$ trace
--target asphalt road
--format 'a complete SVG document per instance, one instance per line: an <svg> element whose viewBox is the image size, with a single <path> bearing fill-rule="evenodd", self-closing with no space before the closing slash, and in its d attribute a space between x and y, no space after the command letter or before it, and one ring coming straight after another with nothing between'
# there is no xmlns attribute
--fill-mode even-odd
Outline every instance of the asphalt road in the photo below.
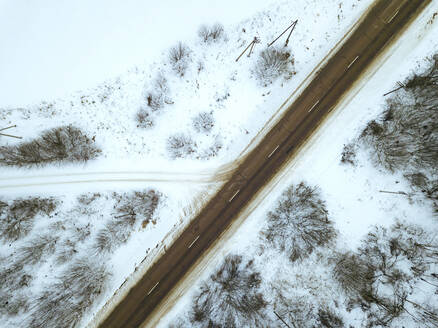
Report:
<svg viewBox="0 0 438 328"><path fill-rule="evenodd" d="M182 279L189 269L209 246L213 243L254 196L281 168L288 158L294 154L324 118L377 56L420 10L428 4L431 0L378 0L358 25L356 29L287 110L281 120L270 130L266 136L245 158L227 183L223 187L208 203L200 213L160 259L152 266L138 283L130 290L128 294L101 323L99 327L137 327L143 324L175 285Z"/></svg>

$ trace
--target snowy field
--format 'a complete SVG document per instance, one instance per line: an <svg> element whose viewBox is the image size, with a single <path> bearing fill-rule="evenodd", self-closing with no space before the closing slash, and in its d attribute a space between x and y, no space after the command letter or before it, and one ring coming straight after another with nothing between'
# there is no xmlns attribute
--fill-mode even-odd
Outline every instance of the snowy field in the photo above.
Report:
<svg viewBox="0 0 438 328"><path fill-rule="evenodd" d="M296 89L363 13L371 1L303 1L255 1L206 4L200 1L191 1L183 6L164 0L159 6L130 0L125 7L115 2L87 2L45 1L37 6L26 2L0 1L0 13L4 27L1 32L2 47L11 50L0 53L0 85L3 92L0 102L1 128L17 124L8 133L21 136L23 140L1 137L1 146L8 149L36 139L49 129L70 125L80 129L88 141L101 150L97 158L81 164L69 163L2 167L0 172L2 216L16 219L22 205L43 204L43 210L26 210L29 220L23 233L2 240L0 255L4 269L2 279L19 290L9 302L10 290L2 291L4 326L23 326L53 323L57 314L44 309L54 307L50 300L77 309L77 314L87 313L80 325L85 325L132 273L141 274L186 223L199 205L213 193L222 181L221 175L248 145L285 100ZM97 270L101 287L84 296L90 303L73 300L56 290L59 286L80 279L94 264L105 265ZM281 49L285 36L276 43L282 59L280 72L273 71L267 76L259 73L264 66L262 53L271 41L297 18L298 22L287 48ZM82 261L107 237L114 239L116 245L96 257L98 263ZM42 247L37 259L22 256L47 233L53 237L47 247ZM250 58L245 55L236 63L236 58L255 37L260 40ZM216 36L197 34L201 23L212 29L217 21L220 25ZM157 204L149 200L147 208L138 205L150 191L159 196ZM71 257L64 262L57 259L68 249ZM48 315L38 318L37 311L45 311ZM73 269L77 276L64 276ZM129 223L120 223L122 218L129 218ZM132 281L124 284L125 290Z"/></svg>
<svg viewBox="0 0 438 328"><path fill-rule="evenodd" d="M430 57L438 52L438 25L436 21L438 6L434 2L409 29L396 44L338 106L335 112L310 140L305 147L261 194L242 216L229 230L223 239L204 257L199 265L179 288L161 314L170 309L169 313L159 320L159 327L201 326L210 320L223 323L233 311L222 302L228 295L225 286L226 282L238 284L233 286L236 301L244 301L261 311L235 310L236 317L243 320L243 325L262 323L261 325L284 327L283 319L290 327L366 327L368 318L365 310L348 304L345 294L333 277L333 269L336 265L337 254L350 254L358 249L367 250L366 245L373 245L369 238L386 234L401 244L409 237L402 234L397 235L396 222L402 222L406 225L416 225L418 230L410 231L408 236L417 235L423 244L430 240L435 250L438 227L436 212L432 202L413 189L403 174L403 170L392 173L382 167L373 165L370 159L370 150L365 147L357 150L354 166L340 163L344 146L357 139L369 121L377 119L384 110L386 103L383 94L398 87L397 81L403 81L414 72L420 74L431 65ZM265 230L283 192L291 185L297 186L302 180L307 186L316 187L337 235L335 240L326 244L301 261L290 262L283 252L269 247L260 232ZM437 319L438 301L435 284L422 280L415 285L416 278L409 278L411 303L404 306L414 315L424 309L430 317L417 317L417 321L409 314L405 313L386 325L377 323L372 326L409 327L434 327ZM389 289L391 284L386 281L380 288L394 299L398 296ZM406 263L402 263L397 269L399 274L406 274ZM329 314L333 320L331 326L323 324L323 318L327 319ZM252 288L245 284L245 279L249 279L254 273ZM434 168L426 172L436 179L436 161ZM238 272L242 279L231 279L232 272ZM429 274L436 269L436 256L430 269ZM208 302L208 293L215 296L213 304ZM261 305L260 294L266 303L266 309ZM237 258L229 258L230 255L242 256L242 262ZM405 97L402 90L395 97ZM381 308L377 307L374 312L380 314ZM373 233L375 225L381 229ZM342 318L342 324L335 318ZM244 298L238 291L249 297ZM235 268L229 263L237 263ZM288 306L284 307L283 298Z"/></svg>

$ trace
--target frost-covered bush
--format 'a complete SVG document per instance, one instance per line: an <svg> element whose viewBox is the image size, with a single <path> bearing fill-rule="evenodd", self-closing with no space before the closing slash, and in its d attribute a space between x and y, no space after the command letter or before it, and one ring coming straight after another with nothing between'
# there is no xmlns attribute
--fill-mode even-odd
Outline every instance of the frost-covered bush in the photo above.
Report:
<svg viewBox="0 0 438 328"><path fill-rule="evenodd" d="M276 248L285 253L292 262L307 257L315 248L329 243L337 235L331 221L329 221L325 203L321 198L320 194L317 188L308 186L302 182L300 184L291 186L283 192L274 209L268 213L267 220L267 225L261 232L261 236L272 245Z"/></svg>
<svg viewBox="0 0 438 328"><path fill-rule="evenodd" d="M438 153L438 54L432 58L432 64L426 72L410 77L405 82L403 90L392 96L387 102L385 111L380 119L371 121L362 132L360 139L366 146L370 147L370 155L374 163L382 166L391 171L414 171L419 170L438 171Z"/></svg>
<svg viewBox="0 0 438 328"><path fill-rule="evenodd" d="M33 328L42 327L48 328L67 327L76 327L81 320L83 315L104 290L106 286L110 274L105 264L99 259L94 258L78 260L66 268L56 283L44 289L42 293L35 303L31 315L28 326Z"/></svg>
<svg viewBox="0 0 438 328"><path fill-rule="evenodd" d="M101 150L95 146L94 142L89 138L78 128L68 125L44 131L40 137L31 141L19 143L18 145L0 147L0 165L15 166L35 166L49 163L72 162L84 162L95 158L100 154Z"/></svg>
<svg viewBox="0 0 438 328"><path fill-rule="evenodd" d="M38 215L49 215L56 209L58 202L52 198L31 197L26 199L16 199L9 203L0 202L0 235L2 240L9 241L14 241L27 235L33 227L35 217Z"/></svg>
<svg viewBox="0 0 438 328"><path fill-rule="evenodd" d="M196 151L197 146L193 139L190 136L183 133L179 133L169 137L167 141L167 151L171 158L175 159L176 158L184 158L188 157Z"/></svg>
<svg viewBox="0 0 438 328"><path fill-rule="evenodd" d="M265 315L264 311L267 304L260 292L261 276L255 269L252 260L248 261L237 255L227 255L220 267L211 275L209 279L201 283L201 287L193 299L191 314L191 319L193 323L205 327L254 327L258 326L263 322Z"/></svg>
<svg viewBox="0 0 438 328"><path fill-rule="evenodd" d="M105 252L112 252L128 240L134 230L134 228L139 222L143 226L145 226L152 220L162 195L158 192L154 190L146 190L139 192L140 191L118 195L120 194L114 194L116 201L115 210L116 214L98 233L95 247L98 253Z"/></svg>
<svg viewBox="0 0 438 328"><path fill-rule="evenodd" d="M184 76L188 67L189 62L190 58L190 51L189 47L181 42L178 43L178 44L173 47L169 50L169 60L173 70L180 76Z"/></svg>
<svg viewBox="0 0 438 328"><path fill-rule="evenodd" d="M170 97L170 91L167 80L163 74L159 73L154 80L150 89L146 94L145 99L146 97L146 103L149 108L153 111L157 111L165 106L165 104L171 104L173 103Z"/></svg>
<svg viewBox="0 0 438 328"><path fill-rule="evenodd" d="M152 113L147 110L143 108L142 108L137 111L136 116L137 127L144 128L149 128L153 126L154 125L154 121L152 115Z"/></svg>
<svg viewBox="0 0 438 328"><path fill-rule="evenodd" d="M276 80L281 76L288 78L294 74L294 61L293 57L290 52L281 48L269 47L261 51L254 68L253 71L257 79L262 85L266 86L272 83Z"/></svg>
<svg viewBox="0 0 438 328"><path fill-rule="evenodd" d="M224 26L220 23L216 23L210 26L205 25L201 25L201 26L198 31L198 35L203 42L208 43L212 42L216 42L225 38Z"/></svg>
<svg viewBox="0 0 438 328"><path fill-rule="evenodd" d="M351 304L359 306L366 311L368 318L368 326L380 326L400 327L401 322L406 326L410 322L414 325L420 323L430 327L438 325L438 318L436 314L431 316L424 322L424 318L438 310L437 304L429 303L430 299L434 297L438 279L436 272L438 268L438 245L433 236L418 226L412 225L406 225L398 222L390 228L375 227L364 239L355 253L348 252L339 254L334 271L334 276L349 297Z"/></svg>
<svg viewBox="0 0 438 328"><path fill-rule="evenodd" d="M200 159L207 160L218 155L219 151L221 150L223 146L222 142L219 137L216 137L214 140L212 145L201 151L200 152L197 158Z"/></svg>
<svg viewBox="0 0 438 328"><path fill-rule="evenodd" d="M214 126L214 121L213 114L209 112L202 112L197 115L197 116L193 118L193 126L195 130L195 131L200 132L207 133L211 131Z"/></svg>

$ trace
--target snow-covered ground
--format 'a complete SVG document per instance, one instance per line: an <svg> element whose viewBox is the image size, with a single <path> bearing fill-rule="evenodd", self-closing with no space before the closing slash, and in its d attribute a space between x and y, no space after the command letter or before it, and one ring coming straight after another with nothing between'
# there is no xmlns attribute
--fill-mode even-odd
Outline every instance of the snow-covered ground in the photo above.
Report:
<svg viewBox="0 0 438 328"><path fill-rule="evenodd" d="M288 97L305 79L368 7L370 0L345 1L331 0L269 1L215 2L208 5L201 1L191 1L187 4L176 4L170 0L152 4L132 0L123 6L115 2L89 2L46 1L38 6L27 2L0 1L2 23L6 26L1 32L2 47L11 50L0 54L0 87L2 94L0 105L1 127L17 124L10 132L29 140L49 128L72 123L90 136L103 151L101 157L84 165L50 165L34 169L1 168L0 185L5 202L17 197L38 196L60 197L63 201L62 214L74 211L77 196L85 192L109 193L154 188L163 194L162 203L155 214L157 223L135 232L126 244L114 252L109 263L113 275L104 295L93 307L94 314L133 271L143 272L197 210L190 205L207 199L222 181L214 176L227 170ZM338 188L336 192L329 188L344 169L337 166L337 155L328 151L345 141L347 131L358 131L360 123L340 133L334 133L318 151L325 149L321 156L324 160L311 171L307 168L314 164L314 157L304 156L295 176L303 176L311 183L320 185L339 230L347 236L346 242L357 240L364 231L362 227L353 224L357 206L375 212L368 225L385 216L380 207L399 206L383 200L381 206L362 196L364 189L369 189L376 173L366 166L359 177L352 172L345 172L345 190ZM294 58L293 75L281 76L271 84L263 87L254 72L260 52L295 19L299 20L288 47ZM182 134L191 137L193 152L174 160L168 150L169 136ZM188 68L181 77L169 61L169 48L181 41L189 48L184 64ZM196 33L200 23L212 24L217 21L224 25L224 35L215 42L203 42ZM166 100L161 109L153 110L147 104L148 94L157 92L156 80L161 76L167 81ZM196 131L192 120L201 112L210 113L214 120L214 127L208 132ZM244 56L236 63L236 58L256 35L261 41L250 58ZM139 127L135 117L143 109L153 120L153 127ZM341 205L338 195L344 191L351 200L352 207ZM383 188L391 188L393 180L382 173ZM2 255L11 255L18 246L2 247ZM0 137L1 145L12 145L21 141ZM40 274L33 284L43 286L49 279ZM103 213L109 213L110 199L108 203L97 203ZM379 108L372 108L361 119L362 123ZM341 122L357 122L356 114ZM417 211L406 208L406 216ZM398 77L387 82L389 89ZM329 173L329 166L338 171ZM98 228L93 226L92 237ZM60 179L68 183L57 184ZM50 277L57 276L54 269ZM6 31L16 31L15 36ZM277 42L284 43L285 36Z"/></svg>
<svg viewBox="0 0 438 328"><path fill-rule="evenodd" d="M385 102L384 93L397 87L396 82L402 81L413 72L421 72L429 63L426 58L438 52L438 24L436 20L438 4L434 2L397 42L354 88L301 151L262 193L231 228L220 242L207 254L171 298L167 307L150 324L162 327L187 323L186 319L191 310L193 297L199 294L199 288L219 266L227 254L242 254L248 259L255 259L255 268L267 282L287 280L295 298L308 296L311 304L323 304L338 308L344 297L334 282L326 259L337 251L352 251L361 245L362 240L374 225L389 227L397 220L420 225L433 236L437 234L438 227L431 203L421 197L409 198L402 194L386 193L381 191L412 193L411 188L402 174L390 174L386 171L373 166L366 151L359 151L356 168L340 162L343 146L356 139L369 120L376 119L383 110ZM292 184L297 184L302 181L320 188L323 200L326 201L329 215L339 233L337 244L321 250L300 264L289 264L287 259L276 252L261 246L259 233L266 224L267 213L273 209L282 192ZM363 327L365 318L361 312L354 311L341 313L346 326ZM272 284L261 286L260 292L270 302L274 302ZM432 296L424 302L437 306L438 300ZM428 327L428 323L418 324L410 327ZM422 286L421 290L431 290L432 286ZM405 326L405 322L396 322L394 326ZM171 312L163 316L167 309Z"/></svg>

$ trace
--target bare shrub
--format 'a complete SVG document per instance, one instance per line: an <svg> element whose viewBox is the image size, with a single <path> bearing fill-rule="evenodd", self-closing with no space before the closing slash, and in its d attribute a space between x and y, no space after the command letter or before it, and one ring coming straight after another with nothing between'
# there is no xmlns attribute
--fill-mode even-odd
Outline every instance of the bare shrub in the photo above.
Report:
<svg viewBox="0 0 438 328"><path fill-rule="evenodd" d="M8 241L14 241L27 235L33 227L34 220L37 214L42 214L49 215L56 209L58 202L52 198L31 197L26 199L16 199L6 206L4 202L0 214L0 230L2 239Z"/></svg>
<svg viewBox="0 0 438 328"><path fill-rule="evenodd" d="M219 151L222 149L223 145L220 139L217 136L214 141L212 145L205 149L201 151L198 157L196 158L200 159L207 160L218 155Z"/></svg>
<svg viewBox="0 0 438 328"><path fill-rule="evenodd" d="M268 213L267 223L267 227L261 231L261 236L275 247L286 254L292 262L307 257L316 247L324 245L331 241L336 235L332 222L329 221L325 203L321 198L319 191L316 187L310 187L302 182L300 184L291 186L285 190L278 201L274 210Z"/></svg>
<svg viewBox="0 0 438 328"><path fill-rule="evenodd" d="M158 110L162 108L167 104L171 104L173 103L170 97L170 91L167 80L160 72L156 77L152 84L151 90L146 93L146 97L147 105L153 112Z"/></svg>
<svg viewBox="0 0 438 328"><path fill-rule="evenodd" d="M198 31L198 35L203 42L208 43L213 42L217 42L220 40L225 39L225 34L223 25L219 23L216 23L210 26L205 25L201 25L201 26Z"/></svg>
<svg viewBox="0 0 438 328"><path fill-rule="evenodd" d="M137 127L142 128L149 128L153 126L154 125L154 121L151 113L148 111L142 108L137 111L136 116Z"/></svg>
<svg viewBox="0 0 438 328"><path fill-rule="evenodd" d="M112 252L129 239L132 233L134 226L138 225L139 220L144 227L146 225L152 220L159 203L162 194L156 191L151 189L152 190L138 191L122 194L115 194L116 203L115 207L116 215L107 223L105 227L98 232L95 248L99 253L104 252Z"/></svg>
<svg viewBox="0 0 438 328"><path fill-rule="evenodd" d="M200 132L207 133L211 131L214 126L214 119L212 113L206 112L202 112L197 115L197 116L193 118L193 126L195 130L195 131Z"/></svg>
<svg viewBox="0 0 438 328"><path fill-rule="evenodd" d="M40 137L28 142L23 142L17 145L11 146L4 146L0 147L0 165L15 166L32 166L43 165L48 163L71 162L84 162L96 158L101 151L95 146L93 141L89 138L78 128L71 126L64 126L44 131Z"/></svg>
<svg viewBox="0 0 438 328"><path fill-rule="evenodd" d="M295 73L294 70L294 61L293 57L289 51L279 48L274 47L270 47L263 50L260 54L253 71L255 75L258 80L262 85L266 86L272 83L276 80L281 76L288 78Z"/></svg>
<svg viewBox="0 0 438 328"><path fill-rule="evenodd" d="M357 145L353 143L345 144L341 155L341 163L346 164L350 164L354 166L357 164L356 154L357 150Z"/></svg>
<svg viewBox="0 0 438 328"><path fill-rule="evenodd" d="M93 202L102 196L101 195L101 194L96 192L94 193L85 193L78 196L77 199L78 203L84 206L88 206Z"/></svg>
<svg viewBox="0 0 438 328"><path fill-rule="evenodd" d="M169 137L167 141L167 150L171 158L175 159L176 158L184 158L188 157L194 153L195 153L197 145L192 138L188 135L181 133L179 133Z"/></svg>
<svg viewBox="0 0 438 328"><path fill-rule="evenodd" d="M48 287L36 301L30 318L29 327L44 327L48 328L65 327L76 327L81 320L84 314L104 290L110 275L105 265L96 263L88 259L84 259L76 261L66 269L56 283Z"/></svg>
<svg viewBox="0 0 438 328"><path fill-rule="evenodd" d="M190 55L190 51L189 47L181 42L178 43L178 44L173 47L169 50L169 60L172 67L175 72L182 77L183 76L184 76L187 70L189 62Z"/></svg>
<svg viewBox="0 0 438 328"><path fill-rule="evenodd" d="M203 326L220 327L242 327L257 326L263 321L266 302L259 290L261 282L260 274L255 271L252 260L246 262L240 255L227 255L220 267L212 274L208 280L202 283L199 291L194 298L192 308L191 317L193 322Z"/></svg>

